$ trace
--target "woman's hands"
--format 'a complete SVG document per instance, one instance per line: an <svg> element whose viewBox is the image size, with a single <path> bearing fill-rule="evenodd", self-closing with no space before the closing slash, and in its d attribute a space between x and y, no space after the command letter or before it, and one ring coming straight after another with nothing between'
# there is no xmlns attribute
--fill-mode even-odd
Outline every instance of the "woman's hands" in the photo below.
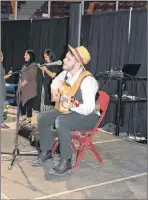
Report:
<svg viewBox="0 0 148 200"><path fill-rule="evenodd" d="M4 79L8 79L12 74L12 71L10 70L7 75L4 76Z"/></svg>
<svg viewBox="0 0 148 200"><path fill-rule="evenodd" d="M46 66L43 66L39 68L43 71L41 72L46 72L50 77L55 78L56 74L57 73L52 72L49 70L48 69Z"/></svg>
<svg viewBox="0 0 148 200"><path fill-rule="evenodd" d="M42 71L46 71L47 69L47 67L45 66L41 66L43 67L39 67Z"/></svg>
<svg viewBox="0 0 148 200"><path fill-rule="evenodd" d="M28 83L26 79L21 83L22 87L23 87Z"/></svg>

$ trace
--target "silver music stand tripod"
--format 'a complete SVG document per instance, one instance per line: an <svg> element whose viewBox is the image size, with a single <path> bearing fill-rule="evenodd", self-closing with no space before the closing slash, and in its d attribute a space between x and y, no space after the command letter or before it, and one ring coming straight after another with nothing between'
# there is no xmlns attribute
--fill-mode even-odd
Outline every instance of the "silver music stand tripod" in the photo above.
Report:
<svg viewBox="0 0 148 200"><path fill-rule="evenodd" d="M14 149L12 153L6 152L1 152L1 154L5 154L14 156L13 157L10 165L8 168L10 170L11 170L13 166L17 156L38 156L38 154L24 153L20 153L20 151L18 147L19 146L18 141L18 135L20 126L19 119L20 115L20 111L21 95L21 72L20 70L19 75L18 87L17 92L17 108L16 123L16 133L14 143Z"/></svg>

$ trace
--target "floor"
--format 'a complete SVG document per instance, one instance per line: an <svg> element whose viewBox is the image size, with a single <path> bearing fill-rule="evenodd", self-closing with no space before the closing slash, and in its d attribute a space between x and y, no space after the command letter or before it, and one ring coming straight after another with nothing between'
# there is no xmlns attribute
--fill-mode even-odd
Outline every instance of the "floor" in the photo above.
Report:
<svg viewBox="0 0 148 200"><path fill-rule="evenodd" d="M86 154L79 167L75 172L68 175L59 177L49 174L49 170L59 159L58 155L55 155L53 161L45 163L44 167L40 168L31 167L31 160L35 158L34 156L18 156L14 166L11 171L8 168L12 160L12 156L5 154L1 154L1 199L147 199L147 149L145 145L128 141L120 138L115 137L105 132L100 131L94 136L93 142L103 159L104 163L100 164L89 150L87 154ZM16 133L15 124L15 111L13 108L9 108L8 124L12 127L8 130L2 130L1 137L1 152L12 152L14 148L14 140ZM30 144L28 140L20 136L19 137L19 148L21 152L35 152L35 149ZM36 123L37 112L34 115L34 123ZM75 161L75 153L72 160Z"/></svg>

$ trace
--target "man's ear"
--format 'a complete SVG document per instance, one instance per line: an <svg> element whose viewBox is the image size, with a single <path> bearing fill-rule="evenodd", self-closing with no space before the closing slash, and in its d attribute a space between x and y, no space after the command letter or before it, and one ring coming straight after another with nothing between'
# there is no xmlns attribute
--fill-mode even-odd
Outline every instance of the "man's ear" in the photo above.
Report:
<svg viewBox="0 0 148 200"><path fill-rule="evenodd" d="M80 68L81 66L81 65L77 60L75 64L75 65Z"/></svg>

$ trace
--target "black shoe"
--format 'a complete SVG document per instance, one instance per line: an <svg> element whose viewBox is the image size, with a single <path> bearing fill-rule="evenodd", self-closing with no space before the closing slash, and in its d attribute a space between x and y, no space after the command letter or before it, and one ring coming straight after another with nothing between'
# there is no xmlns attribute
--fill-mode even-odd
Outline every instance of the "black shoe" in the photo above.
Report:
<svg viewBox="0 0 148 200"><path fill-rule="evenodd" d="M65 175L67 171L69 171L71 168L72 170L71 159L61 159L60 163L55 167L52 169L50 169L49 173L57 175Z"/></svg>
<svg viewBox="0 0 148 200"><path fill-rule="evenodd" d="M10 127L5 124L1 124L1 126L0 127L4 129L9 129Z"/></svg>
<svg viewBox="0 0 148 200"><path fill-rule="evenodd" d="M42 152L40 153L38 158L36 160L32 161L32 166L42 166L43 165L46 160L47 162L47 160L52 158L52 152L50 151L45 151L47 152Z"/></svg>

